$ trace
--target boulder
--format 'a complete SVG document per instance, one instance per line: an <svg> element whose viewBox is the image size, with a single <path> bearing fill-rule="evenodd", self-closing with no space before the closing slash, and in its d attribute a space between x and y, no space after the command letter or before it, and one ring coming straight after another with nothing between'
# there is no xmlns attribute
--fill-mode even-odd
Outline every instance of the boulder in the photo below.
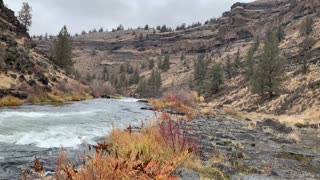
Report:
<svg viewBox="0 0 320 180"><path fill-rule="evenodd" d="M11 95L20 99L27 99L28 98L28 94L25 92L16 90L12 90L14 91L11 91Z"/></svg>
<svg viewBox="0 0 320 180"><path fill-rule="evenodd" d="M280 133L289 133L293 132L293 129L291 127L287 127L287 126L279 122L278 120L274 119L264 119L262 122L260 121L257 122L257 126L261 128L262 129L264 127L268 127L279 132Z"/></svg>
<svg viewBox="0 0 320 180"><path fill-rule="evenodd" d="M141 99L136 102L145 103L149 103L149 101L147 100Z"/></svg>
<svg viewBox="0 0 320 180"><path fill-rule="evenodd" d="M185 169L186 168L179 168L175 170L172 175L175 177L176 177L182 180L200 180L200 176L199 173Z"/></svg>

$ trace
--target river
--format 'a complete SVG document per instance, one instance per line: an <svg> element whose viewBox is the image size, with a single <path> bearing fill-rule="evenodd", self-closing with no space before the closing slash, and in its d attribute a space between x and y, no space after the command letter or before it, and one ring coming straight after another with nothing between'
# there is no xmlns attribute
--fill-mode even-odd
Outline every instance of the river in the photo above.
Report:
<svg viewBox="0 0 320 180"><path fill-rule="evenodd" d="M39 157L44 163L44 167L48 173L53 172L56 164L57 156L61 147L65 147L71 160L77 160L79 156L83 155L89 144L95 144L98 139L108 134L112 129L113 125L118 128L125 128L130 125L135 126L140 126L142 121L154 119L154 113L151 111L144 111L139 109L146 105L136 101L138 99L128 98L118 100L106 99L99 99L70 103L63 105L28 105L16 108L4 108L0 109L0 179L18 179L21 174L21 168L32 168L35 157Z"/></svg>

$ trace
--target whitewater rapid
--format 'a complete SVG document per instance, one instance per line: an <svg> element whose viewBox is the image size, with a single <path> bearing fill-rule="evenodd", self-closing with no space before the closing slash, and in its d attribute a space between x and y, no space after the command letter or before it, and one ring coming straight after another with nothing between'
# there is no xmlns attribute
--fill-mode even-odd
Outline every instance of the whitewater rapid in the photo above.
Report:
<svg viewBox="0 0 320 180"><path fill-rule="evenodd" d="M130 125L139 125L143 121L153 118L153 112L141 111L140 109L143 104L137 103L137 99L131 98L124 98L126 99L114 100L99 99L88 101L73 103L61 106L53 106L49 105L41 106L26 106L14 109L0 109L0 142L19 145L29 145L42 148L61 147L71 147L75 148L81 144L90 144L94 143L96 138L107 135L112 128L112 124L119 128L124 128Z"/></svg>

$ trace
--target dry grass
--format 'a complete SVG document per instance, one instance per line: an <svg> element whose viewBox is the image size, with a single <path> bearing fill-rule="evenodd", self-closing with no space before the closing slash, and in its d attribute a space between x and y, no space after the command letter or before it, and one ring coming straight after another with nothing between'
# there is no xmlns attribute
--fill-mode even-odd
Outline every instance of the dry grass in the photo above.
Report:
<svg viewBox="0 0 320 180"><path fill-rule="evenodd" d="M88 158L91 159L86 162L80 170L75 170L73 165L66 163L66 154L62 151L59 161L59 165L56 172L56 177L58 180L67 178L77 180L88 179L86 180L101 179L176 179L170 175L189 155L189 152L185 149L178 152L167 146L165 141L159 132L151 128L147 128L140 133L132 133L118 130L114 130L107 140L108 144L100 144L96 147L96 156Z"/></svg>
<svg viewBox="0 0 320 180"><path fill-rule="evenodd" d="M200 110L200 114L205 117L212 117L210 118L216 117L216 113L210 108L206 107Z"/></svg>
<svg viewBox="0 0 320 180"><path fill-rule="evenodd" d="M41 92L41 93L29 95L28 99L32 104L47 103L62 103L70 101L77 101L88 100L93 98L92 96L86 93L71 93L65 94L61 92L55 92L51 93Z"/></svg>
<svg viewBox="0 0 320 180"><path fill-rule="evenodd" d="M243 117L243 113L242 113L234 108L230 106L225 106L223 109L223 113L230 116L237 118L241 118Z"/></svg>
<svg viewBox="0 0 320 180"><path fill-rule="evenodd" d="M7 96L1 99L0 100L0 107L5 106L20 106L24 104L24 101L15 97L11 96Z"/></svg>

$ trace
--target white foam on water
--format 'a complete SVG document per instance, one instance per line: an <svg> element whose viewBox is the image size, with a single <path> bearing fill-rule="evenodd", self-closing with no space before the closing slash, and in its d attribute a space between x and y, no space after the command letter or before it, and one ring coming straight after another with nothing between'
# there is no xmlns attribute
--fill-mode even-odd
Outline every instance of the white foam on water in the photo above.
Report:
<svg viewBox="0 0 320 180"><path fill-rule="evenodd" d="M0 156L0 160L4 160L5 158Z"/></svg>
<svg viewBox="0 0 320 180"><path fill-rule="evenodd" d="M33 145L37 147L43 148L58 147L75 148L79 145L84 144L89 144L94 143L94 138L105 135L109 132L110 128L106 127L105 128L99 127L94 129L89 129L82 127L55 127L39 132L29 131L31 132L18 133L11 135L0 135L0 141L8 143L11 143L19 145Z"/></svg>
<svg viewBox="0 0 320 180"><path fill-rule="evenodd" d="M78 111L70 112L65 112L61 113L53 112L26 112L16 111L0 112L0 114L1 118L18 117L34 118L51 117L61 117L66 116L83 115L87 115L94 114L98 112L99 112L103 111L98 109L96 110L82 111L76 112Z"/></svg>
<svg viewBox="0 0 320 180"><path fill-rule="evenodd" d="M125 102L129 102L127 103L136 102L140 99L132 98L123 98L118 101Z"/></svg>

